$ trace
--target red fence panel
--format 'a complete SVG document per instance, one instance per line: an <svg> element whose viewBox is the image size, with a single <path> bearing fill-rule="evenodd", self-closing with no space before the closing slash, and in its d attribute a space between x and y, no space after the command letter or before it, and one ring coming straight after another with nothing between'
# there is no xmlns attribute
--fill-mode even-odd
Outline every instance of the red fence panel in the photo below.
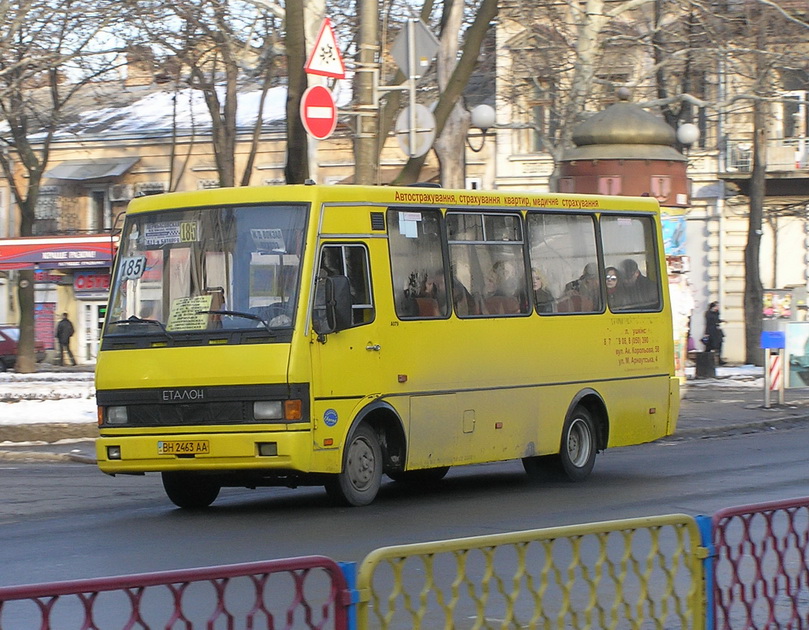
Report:
<svg viewBox="0 0 809 630"><path fill-rule="evenodd" d="M735 507L719 511L713 517L713 541L715 549L714 580L714 600L715 628L721 630L774 629L809 629L809 497L796 499Z"/></svg>
<svg viewBox="0 0 809 630"><path fill-rule="evenodd" d="M23 628L92 630L127 629L182 629L293 628L347 630L350 597L345 578L339 566L327 557L309 556L296 558L202 568L22 586L0 587L0 630Z"/></svg>

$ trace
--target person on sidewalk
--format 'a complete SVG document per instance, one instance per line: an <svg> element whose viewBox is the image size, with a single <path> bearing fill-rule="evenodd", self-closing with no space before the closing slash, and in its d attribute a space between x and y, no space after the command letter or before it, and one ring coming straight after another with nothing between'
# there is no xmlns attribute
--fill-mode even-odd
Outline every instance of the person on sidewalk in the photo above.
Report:
<svg viewBox="0 0 809 630"><path fill-rule="evenodd" d="M707 311L705 317L706 322L705 327L705 335L703 338L706 352L715 352L719 365L724 365L725 362L722 358L722 349L724 334L721 328L721 323L725 321L720 316L718 302L715 301L710 303Z"/></svg>
<svg viewBox="0 0 809 630"><path fill-rule="evenodd" d="M63 313L62 317L57 326L55 336L59 344L59 365L65 365L65 352L66 352L73 366L77 365L76 361L69 346L70 340L74 333L74 328L70 320L67 313Z"/></svg>

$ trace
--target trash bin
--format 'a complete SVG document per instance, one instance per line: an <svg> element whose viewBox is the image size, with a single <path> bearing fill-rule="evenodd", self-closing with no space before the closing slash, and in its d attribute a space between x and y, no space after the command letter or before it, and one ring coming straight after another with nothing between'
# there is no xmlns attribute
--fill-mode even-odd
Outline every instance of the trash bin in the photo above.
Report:
<svg viewBox="0 0 809 630"><path fill-rule="evenodd" d="M695 372L696 378L716 378L716 356L714 352L710 351L711 352L701 352L696 354L696 368Z"/></svg>

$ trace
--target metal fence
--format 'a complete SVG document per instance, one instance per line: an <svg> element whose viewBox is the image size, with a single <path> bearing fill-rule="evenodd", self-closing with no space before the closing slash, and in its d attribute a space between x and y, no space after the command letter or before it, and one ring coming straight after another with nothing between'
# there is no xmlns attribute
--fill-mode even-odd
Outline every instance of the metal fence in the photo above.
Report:
<svg viewBox="0 0 809 630"><path fill-rule="evenodd" d="M695 519L685 515L666 516L605 522L383 548L370 553L360 565L357 586L359 590L358 628L407 629L438 628L619 628L646 629L704 628L705 615L703 577L704 551Z"/></svg>
<svg viewBox="0 0 809 630"><path fill-rule="evenodd" d="M719 511L712 518L714 562L713 599L714 627L723 630L772 629L809 629L809 497L736 507Z"/></svg>
<svg viewBox="0 0 809 630"><path fill-rule="evenodd" d="M339 565L329 558L312 556L291 559L228 565L215 567L73 581L27 586L0 587L0 630L39 628L43 630L59 629L94 630L119 628L172 629L299 628L345 630L348 626L348 612L351 601L345 578Z"/></svg>
<svg viewBox="0 0 809 630"><path fill-rule="evenodd" d="M514 628L571 629L696 629L742 630L809 629L809 497L724 509L710 518L677 514L543 529L382 548L368 554L357 570L353 562L342 566L325 557L319 556L28 586L0 587L0 630L23 628L95 630L121 628L201 628L414 629Z"/></svg>

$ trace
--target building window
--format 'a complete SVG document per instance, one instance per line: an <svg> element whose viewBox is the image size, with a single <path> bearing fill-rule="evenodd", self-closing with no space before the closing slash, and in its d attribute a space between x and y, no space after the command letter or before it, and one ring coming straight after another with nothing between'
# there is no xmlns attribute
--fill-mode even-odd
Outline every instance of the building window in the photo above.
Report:
<svg viewBox="0 0 809 630"><path fill-rule="evenodd" d="M61 205L60 191L58 186L42 186L40 190L35 210L34 223L32 227L33 235L38 236L56 234L59 229L59 220Z"/></svg>

